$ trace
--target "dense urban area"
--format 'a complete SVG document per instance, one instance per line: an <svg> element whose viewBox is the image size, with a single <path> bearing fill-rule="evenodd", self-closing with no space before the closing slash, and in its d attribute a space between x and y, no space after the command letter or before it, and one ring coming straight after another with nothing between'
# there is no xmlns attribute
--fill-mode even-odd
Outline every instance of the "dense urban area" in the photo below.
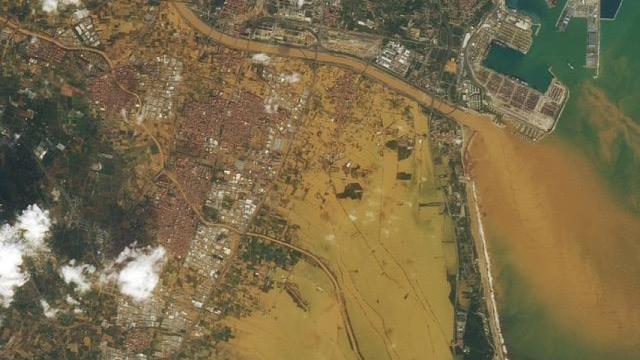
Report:
<svg viewBox="0 0 640 360"><path fill-rule="evenodd" d="M23 0L0 3L0 221L0 260L8 264L0 272L0 358L166 359L235 358L230 345L239 336L237 321L270 310L262 304L266 295L281 294L312 320L324 300L338 326L339 344L352 353L343 358L372 358L361 333L364 321L353 312L378 313L376 300L356 293L368 280L359 273L370 272L402 290L431 321L450 332L434 335L456 359L505 359L507 355L496 312L489 262L474 226L474 193L465 171L465 147L472 133L452 118L451 111L487 114L487 119L530 142L537 142L555 130L570 92L556 77L544 91L486 66L484 60L495 45L526 54L535 40L536 25L530 17L488 0L199 0L188 2ZM385 243L387 227L374 228L368 222L391 223L394 213L439 220L449 227L453 262L425 254L446 272L452 317L442 319ZM599 1L568 1L557 26L561 32L572 18L583 17L588 21L586 68L599 72ZM212 31L252 44L264 43L282 50L281 56L228 45ZM367 71L377 71L410 87L412 93L379 83ZM372 269L363 270L341 257L355 257L350 252L372 256ZM352 71L353 66L318 60L322 54L363 64L363 72ZM338 231L347 242L363 241L366 247L333 249ZM380 207L395 206L404 210L372 212L364 208L380 196ZM184 14L190 14L213 29L206 35ZM305 265L318 274L316 284L299 274ZM387 352L394 347L389 334L380 334ZM454 110L429 107L437 101Z"/></svg>

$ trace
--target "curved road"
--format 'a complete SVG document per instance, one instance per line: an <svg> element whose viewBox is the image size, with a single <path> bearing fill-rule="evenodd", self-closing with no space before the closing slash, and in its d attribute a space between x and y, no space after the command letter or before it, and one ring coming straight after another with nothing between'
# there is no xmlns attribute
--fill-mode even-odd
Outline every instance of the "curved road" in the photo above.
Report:
<svg viewBox="0 0 640 360"><path fill-rule="evenodd" d="M169 5L189 26L220 44L236 50L268 54L283 57L287 57L324 63L349 69L366 76L413 100L426 107L433 108L466 125L475 128L478 123L486 125L487 117L474 112L458 110L454 105L435 97L395 76L354 57L322 51L318 51L282 46L278 46L229 36L216 30L201 20L183 3L170 2ZM307 250L275 238L255 233L244 233L233 227L224 224L212 223L201 214L196 206L189 204L202 222L209 225L222 227L239 234L256 237L275 244L288 248L301 254L321 268L328 276L335 290L339 302L348 339L352 349L360 360L364 358L359 348L346 306L346 302L341 286L332 270L319 257ZM114 65L106 53L93 48L68 46L48 36L24 29L17 24L13 24L7 19L1 18L7 26L24 35L32 36L51 43L67 51L88 51L101 56L108 64L117 85L121 90L135 97L141 109L142 102L138 94L129 90L116 79ZM185 199L189 202L187 197L177 179L169 173L165 173L169 179L175 183ZM156 138L152 137L155 143L162 149Z"/></svg>
<svg viewBox="0 0 640 360"><path fill-rule="evenodd" d="M232 37L217 30L201 20L185 3L170 2L169 6L193 29L210 38L214 41L226 47L241 51L245 51L299 59L329 64L345 68L364 75L415 101L424 106L446 114L450 117L459 122L472 127L476 121L486 122L488 117L465 110L460 110L451 103L436 98L426 92L387 72L371 65L366 62L354 57L320 50L319 51L264 43L241 38Z"/></svg>
<svg viewBox="0 0 640 360"><path fill-rule="evenodd" d="M234 227L224 224L218 223L214 223L205 218L198 208L191 203L183 189L182 185L174 175L166 171L161 171L174 183L185 200L201 221L207 225L221 227L238 234L255 237L298 252L323 270L330 280L335 290L338 302L339 302L347 336L351 348L359 359L364 359L359 347L350 319L346 306L346 301L340 284L332 270L325 264L323 260L311 252L305 249L278 239L261 234L255 233L245 233ZM68 46L46 35L31 31L21 28L19 24L13 24L7 19L0 17L0 20L4 20L5 25L24 35L31 36L53 44L67 51L86 51L94 53L101 56L107 63L110 67L111 73L118 87L125 92L135 97L138 103L140 110L142 103L140 96L136 93L129 90L118 81L115 75L115 67L112 61L107 54L97 49L85 47L74 47ZM143 128L150 136L158 148L161 154L161 160L164 168L164 156L161 145L157 139L148 130L145 126L141 124Z"/></svg>
<svg viewBox="0 0 640 360"><path fill-rule="evenodd" d="M447 101L436 98L428 93L389 73L355 57L319 50L313 50L282 45L275 45L233 37L218 31L204 22L184 3L169 2L169 5L191 28L224 46L235 50L267 54L282 57L286 57L328 64L345 68L364 75L413 100L425 107L435 109L460 123L470 127L475 130L486 129L491 126L489 117L467 109L461 110ZM481 276L490 316L489 322L493 335L492 337L496 359L503 360L507 358L507 354L502 335L491 278L490 263L488 257L479 259L484 265ZM321 267L333 282L343 309L344 320L347 324L347 331L353 350L361 357L351 329L345 301L342 295L339 284L331 271L321 260L310 253L293 245L274 239L264 239L293 249L309 257ZM504 0L499 0L498 6L504 6Z"/></svg>
<svg viewBox="0 0 640 360"><path fill-rule="evenodd" d="M0 20L3 20L8 27L24 35L31 36L40 40L51 43L67 51L84 51L96 54L102 57L109 66L111 74L114 79L117 86L126 93L136 98L139 108L141 108L142 102L138 94L129 90L116 78L115 66L113 62L106 53L95 48L79 46L68 46L49 36L22 28L21 28L19 24L14 24L6 18L0 17Z"/></svg>
<svg viewBox="0 0 640 360"><path fill-rule="evenodd" d="M174 174L168 171L163 171L164 175L176 186L178 190L193 212L194 212L201 222L209 226L223 228L242 236L248 236L261 239L279 246L285 247L300 254L320 268L325 273L332 283L340 309L350 347L359 360L363 360L364 357L360 350L351 322L347 309L346 300L342 287L333 271L322 259L310 251L295 245L279 239L259 233L249 232L244 232L235 227L222 223L212 222L204 216L197 206L191 202L178 179Z"/></svg>

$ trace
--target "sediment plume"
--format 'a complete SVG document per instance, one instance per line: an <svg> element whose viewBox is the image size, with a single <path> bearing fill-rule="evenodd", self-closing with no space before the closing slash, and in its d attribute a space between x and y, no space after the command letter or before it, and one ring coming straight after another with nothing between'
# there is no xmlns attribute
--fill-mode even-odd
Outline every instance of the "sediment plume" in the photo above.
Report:
<svg viewBox="0 0 640 360"><path fill-rule="evenodd" d="M525 143L492 126L476 126L477 135L468 149L468 164L471 175L478 185L478 198L489 243L495 248L505 249L507 260L520 273L539 301L549 312L557 324L591 342L609 347L640 348L640 285L636 279L640 269L640 219L626 211L616 200L589 162L572 148L556 139L537 144Z"/></svg>

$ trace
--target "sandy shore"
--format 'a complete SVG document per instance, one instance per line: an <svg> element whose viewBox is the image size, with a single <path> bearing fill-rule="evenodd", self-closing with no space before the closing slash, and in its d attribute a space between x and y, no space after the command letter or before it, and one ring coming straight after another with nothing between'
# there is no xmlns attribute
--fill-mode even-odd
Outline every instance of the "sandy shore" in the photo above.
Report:
<svg viewBox="0 0 640 360"><path fill-rule="evenodd" d="M490 245L506 250L507 258L502 260L511 263L523 277L539 301L552 315L556 323L588 341L599 345L626 348L640 347L640 282L636 281L640 269L640 220L625 212L614 200L591 166L579 155L555 141L532 145L518 140L491 126L477 126L478 134L468 150L469 169L478 186L479 201Z"/></svg>

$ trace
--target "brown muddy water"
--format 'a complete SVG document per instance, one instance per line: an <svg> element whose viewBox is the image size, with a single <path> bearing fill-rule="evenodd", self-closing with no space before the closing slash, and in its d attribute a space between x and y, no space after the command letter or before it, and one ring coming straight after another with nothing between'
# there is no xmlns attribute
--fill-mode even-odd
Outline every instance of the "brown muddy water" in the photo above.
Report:
<svg viewBox="0 0 640 360"><path fill-rule="evenodd" d="M601 349L613 348L624 353L636 353L640 347L640 260L640 220L620 207L589 163L579 154L557 141L548 141L541 144L528 144L509 136L493 126L482 126L468 150L470 172L478 184L479 199L484 223L489 233L489 240L498 269L503 272L499 297L505 298L504 291L518 291L526 293L527 302L547 318L548 335L558 331L569 339ZM501 302L504 311L512 310L518 304ZM509 339L509 328L522 330L507 321L506 330ZM522 297L511 293L506 297L512 299ZM543 347L548 339L538 339ZM507 271L518 275L509 277ZM552 356L553 359L569 358Z"/></svg>

